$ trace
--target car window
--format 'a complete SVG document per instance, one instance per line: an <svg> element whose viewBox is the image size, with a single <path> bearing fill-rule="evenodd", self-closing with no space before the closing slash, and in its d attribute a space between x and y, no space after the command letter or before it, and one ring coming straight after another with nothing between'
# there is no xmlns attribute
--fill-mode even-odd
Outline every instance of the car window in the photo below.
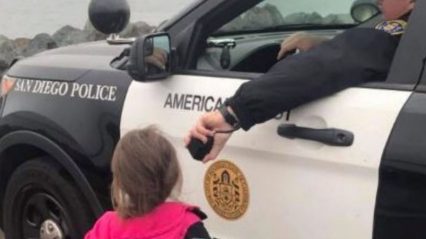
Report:
<svg viewBox="0 0 426 239"><path fill-rule="evenodd" d="M196 64L196 69L214 71L228 71L254 73L264 73L277 61L276 57L283 39L298 31L309 31L313 34L326 38L332 38L343 31L356 26L362 22L361 17L356 20L352 17L351 10L356 9L358 13L362 13L364 21L368 20L380 13L379 12L374 0L305 0L264 0L233 18L210 34L206 40L205 49L201 52Z"/></svg>
<svg viewBox="0 0 426 239"><path fill-rule="evenodd" d="M341 25L356 24L350 13L351 7L354 1L352 0L289 0L285 1L279 0L265 0L242 14L230 22L219 29L216 33L228 33L246 31L260 31L277 29L278 30L283 30L295 28L309 28L321 26L323 27Z"/></svg>

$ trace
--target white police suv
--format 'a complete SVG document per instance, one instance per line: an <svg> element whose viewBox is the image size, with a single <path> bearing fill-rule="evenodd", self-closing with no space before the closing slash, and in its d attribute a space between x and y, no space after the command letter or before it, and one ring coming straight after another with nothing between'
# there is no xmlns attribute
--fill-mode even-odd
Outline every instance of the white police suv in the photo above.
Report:
<svg viewBox="0 0 426 239"><path fill-rule="evenodd" d="M387 80L354 87L286 112L248 132L239 131L234 134L217 160L206 165L192 159L183 142L183 137L202 112L214 110L233 94L240 84L258 77L274 64L281 41L296 31L304 30L317 35L332 37L352 27L374 27L380 20L380 15L370 18L376 9L372 1L364 0L197 0L185 10L156 29L157 33L138 38L130 49L131 40L112 37L106 41L77 45L48 51L16 62L3 77L1 83L0 151L0 198L3 228L8 239L40 238L79 239L103 211L111 207L109 199L110 161L114 147L121 135L130 130L155 124L165 132L178 150L184 177L181 199L197 205L209 215L205 224L213 238L364 239L413 239L426 238L426 78L424 74L426 58L426 1L418 1L399 45ZM123 0L93 0L91 4L91 19L97 28L106 33L120 32L129 18L128 5ZM276 129L282 125L294 124L309 130L338 128L340 137L354 139L343 145L330 145L314 140L281 138ZM157 49L167 52L169 57L165 69L151 65L148 55ZM134 64L130 68L127 64L130 58Z"/></svg>

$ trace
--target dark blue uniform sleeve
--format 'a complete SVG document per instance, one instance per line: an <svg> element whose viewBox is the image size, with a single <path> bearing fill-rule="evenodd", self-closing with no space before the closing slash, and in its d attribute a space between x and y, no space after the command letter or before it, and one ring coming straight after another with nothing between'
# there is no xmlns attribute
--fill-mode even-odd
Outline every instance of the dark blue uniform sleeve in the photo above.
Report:
<svg viewBox="0 0 426 239"><path fill-rule="evenodd" d="M390 68L393 56L399 42L399 38L382 31L366 28L351 29L320 45L309 51L288 57L278 62L266 73L257 79L242 84L233 97L226 102L233 110L237 116L243 129L247 130L255 124L264 122L274 117L278 114L303 104L361 83L373 81L384 81Z"/></svg>

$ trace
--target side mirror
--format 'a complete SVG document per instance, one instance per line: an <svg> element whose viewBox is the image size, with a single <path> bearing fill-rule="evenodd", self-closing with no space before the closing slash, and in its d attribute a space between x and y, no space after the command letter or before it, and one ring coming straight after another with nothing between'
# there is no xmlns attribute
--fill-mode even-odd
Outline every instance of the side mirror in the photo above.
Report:
<svg viewBox="0 0 426 239"><path fill-rule="evenodd" d="M351 7L351 15L353 19L357 22L363 22L379 14L380 13L380 9L378 7L376 3L376 0L355 0Z"/></svg>
<svg viewBox="0 0 426 239"><path fill-rule="evenodd" d="M140 37L134 42L130 50L130 54L127 69L129 75L134 79L140 81L146 81L165 78L171 73L171 47L170 38L167 33L157 33Z"/></svg>

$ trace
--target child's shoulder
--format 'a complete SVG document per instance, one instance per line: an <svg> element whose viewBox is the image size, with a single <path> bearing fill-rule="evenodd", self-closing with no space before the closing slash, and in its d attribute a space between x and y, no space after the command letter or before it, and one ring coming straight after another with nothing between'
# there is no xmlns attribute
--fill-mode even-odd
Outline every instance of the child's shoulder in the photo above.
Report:
<svg viewBox="0 0 426 239"><path fill-rule="evenodd" d="M117 215L115 212L111 211L107 211L99 218L98 219L92 229L86 234L85 239L100 238L110 238L110 236L113 230L117 220Z"/></svg>
<svg viewBox="0 0 426 239"><path fill-rule="evenodd" d="M198 206L190 204L185 202L175 201L167 201L165 202L159 206L161 209L162 210L174 210L178 212L183 212L181 211L189 212L193 213L200 217L200 219L202 219L206 218L206 214L203 212L201 210Z"/></svg>
<svg viewBox="0 0 426 239"><path fill-rule="evenodd" d="M114 227L114 225L115 225L120 221L120 217L119 217L117 212L113 211L107 211L98 219L96 224L98 224L102 226L110 227Z"/></svg>
<svg viewBox="0 0 426 239"><path fill-rule="evenodd" d="M113 221L118 219L119 217L116 211L107 211L97 220L108 221Z"/></svg>
<svg viewBox="0 0 426 239"><path fill-rule="evenodd" d="M169 201L164 203L159 207L162 209L159 209L168 213L172 213L177 215L175 216L183 216L189 218L190 218L194 221L196 221L203 220L207 218L207 215L197 206L189 204L184 202L174 201Z"/></svg>

